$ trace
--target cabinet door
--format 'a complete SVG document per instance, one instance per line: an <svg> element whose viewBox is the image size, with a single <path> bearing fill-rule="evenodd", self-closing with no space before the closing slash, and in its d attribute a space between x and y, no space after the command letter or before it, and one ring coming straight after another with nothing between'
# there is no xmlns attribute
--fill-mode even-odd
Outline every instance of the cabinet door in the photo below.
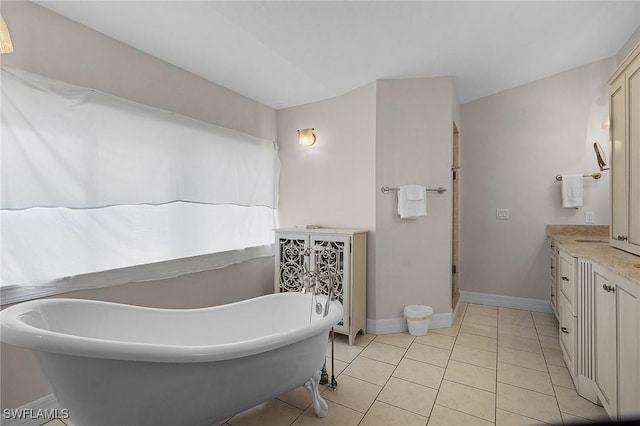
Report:
<svg viewBox="0 0 640 426"><path fill-rule="evenodd" d="M616 327L616 300L613 288L606 273L594 265L595 319L594 317L595 331L595 382L601 402L610 417L615 420L617 416L617 377L616 348L617 344Z"/></svg>
<svg viewBox="0 0 640 426"><path fill-rule="evenodd" d="M559 310L560 344L565 362L572 377L576 377L576 357L575 359L577 337L576 332L576 317L571 313L568 301L562 292L559 297Z"/></svg>
<svg viewBox="0 0 640 426"><path fill-rule="evenodd" d="M628 243L632 246L631 251L640 256L640 57L632 62L627 72L628 120L628 172L629 174L627 183L629 195L628 220Z"/></svg>
<svg viewBox="0 0 640 426"><path fill-rule="evenodd" d="M328 273L334 280L334 297L342 303L344 308L345 314L343 320L338 323L335 330L343 330L348 332L349 328L350 296L350 279L351 275L350 266L350 237L329 235L312 235L310 243L318 252L320 255L312 257L312 269L316 270L322 273ZM323 282L320 287L319 291L323 294L328 294L329 289L328 282ZM333 250L322 251L318 250L320 247L332 249Z"/></svg>
<svg viewBox="0 0 640 426"><path fill-rule="evenodd" d="M640 418L640 314L639 290L637 285L616 277L616 285L615 289L616 297L618 341L618 374L618 411L620 420Z"/></svg>
<svg viewBox="0 0 640 426"><path fill-rule="evenodd" d="M309 243L309 236L302 234L296 234L276 233L275 252L275 260L276 264L274 282L275 292L284 292L293 291L297 292L302 290L302 283L301 278L304 271L305 259L303 252Z"/></svg>
<svg viewBox="0 0 640 426"><path fill-rule="evenodd" d="M611 246L636 254L640 256L640 44L638 44L629 56L623 62L612 78L609 97L610 137L611 153L610 157L611 213Z"/></svg>
<svg viewBox="0 0 640 426"><path fill-rule="evenodd" d="M611 235L612 245L622 244L627 237L627 168L626 160L627 140L626 130L627 126L626 107L626 95L624 75L614 82L610 91L609 113L610 117L610 136L611 152L610 159L611 201L612 214L611 221Z"/></svg>

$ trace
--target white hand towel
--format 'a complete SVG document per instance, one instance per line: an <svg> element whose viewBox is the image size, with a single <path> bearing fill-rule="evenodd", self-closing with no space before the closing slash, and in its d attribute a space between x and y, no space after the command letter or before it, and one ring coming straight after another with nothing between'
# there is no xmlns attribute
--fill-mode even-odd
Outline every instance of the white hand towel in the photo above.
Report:
<svg viewBox="0 0 640 426"><path fill-rule="evenodd" d="M562 198L562 208L577 208L583 206L583 176L580 174L574 174L572 175L562 175L562 186L561 190Z"/></svg>
<svg viewBox="0 0 640 426"><path fill-rule="evenodd" d="M424 186L416 185L405 185L399 187L398 194L398 213L402 219L423 216L427 216L426 193L426 189Z"/></svg>
<svg viewBox="0 0 640 426"><path fill-rule="evenodd" d="M406 193L406 199L410 201L416 201L425 199L426 194L426 190L424 186L416 185L407 185L402 187Z"/></svg>

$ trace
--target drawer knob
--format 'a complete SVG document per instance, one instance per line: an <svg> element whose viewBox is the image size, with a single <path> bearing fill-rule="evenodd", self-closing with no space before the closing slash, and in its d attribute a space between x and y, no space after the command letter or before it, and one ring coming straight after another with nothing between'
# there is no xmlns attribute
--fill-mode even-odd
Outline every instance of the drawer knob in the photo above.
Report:
<svg viewBox="0 0 640 426"><path fill-rule="evenodd" d="M566 334L569 334L569 332L567 328L565 327L561 327L561 331Z"/></svg>
<svg viewBox="0 0 640 426"><path fill-rule="evenodd" d="M565 281L569 281L569 278L565 277L566 276L562 276L562 280Z"/></svg>
<svg viewBox="0 0 640 426"><path fill-rule="evenodd" d="M622 241L626 241L627 239L627 237L622 235L618 235L617 238L617 240Z"/></svg>
<svg viewBox="0 0 640 426"><path fill-rule="evenodd" d="M615 290L616 289L612 286L605 284L603 284L603 289L608 292L614 292Z"/></svg>

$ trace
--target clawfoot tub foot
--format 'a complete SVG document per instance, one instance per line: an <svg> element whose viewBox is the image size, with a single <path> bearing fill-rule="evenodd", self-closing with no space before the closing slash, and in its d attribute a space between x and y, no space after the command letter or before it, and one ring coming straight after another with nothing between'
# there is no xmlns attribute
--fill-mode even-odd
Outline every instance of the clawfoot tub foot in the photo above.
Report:
<svg viewBox="0 0 640 426"><path fill-rule="evenodd" d="M326 402L320 395L318 389L318 385L320 381L321 373L318 369L308 381L304 383L304 387L310 395L312 399L313 403L314 411L317 416L322 418L326 416L328 412L328 406Z"/></svg>

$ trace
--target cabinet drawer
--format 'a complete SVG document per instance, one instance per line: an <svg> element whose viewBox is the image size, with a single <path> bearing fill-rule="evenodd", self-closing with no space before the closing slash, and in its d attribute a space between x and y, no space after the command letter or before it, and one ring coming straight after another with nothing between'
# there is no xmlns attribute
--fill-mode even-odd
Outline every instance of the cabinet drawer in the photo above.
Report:
<svg viewBox="0 0 640 426"><path fill-rule="evenodd" d="M559 263L557 283L559 292L565 297L568 304L568 308L572 316L577 315L576 304L576 293L577 289L576 280L576 259L561 250L559 256L558 263Z"/></svg>

